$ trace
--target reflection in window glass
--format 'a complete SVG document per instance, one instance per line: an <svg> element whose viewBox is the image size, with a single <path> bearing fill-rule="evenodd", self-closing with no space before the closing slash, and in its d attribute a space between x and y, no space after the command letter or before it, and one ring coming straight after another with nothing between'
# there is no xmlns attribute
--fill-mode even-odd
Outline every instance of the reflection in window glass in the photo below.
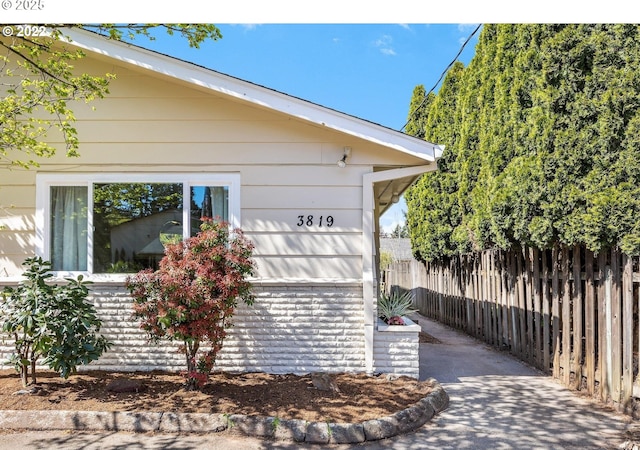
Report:
<svg viewBox="0 0 640 450"><path fill-rule="evenodd" d="M88 271L92 273L133 273L145 268L157 269L167 244L179 242L187 236L183 236L184 230L192 237L199 231L203 218L211 218L228 222L234 217L229 201L235 177L222 175L220 184L207 175L192 176L171 176L166 178L161 174L151 174L147 181L142 174L132 175L130 182L123 175L94 177L77 174L67 175L48 175L41 175L46 191L39 190L37 202L47 215L46 230L39 227L37 235L44 237L37 244L39 254L43 253L50 260L54 271Z"/></svg>
<svg viewBox="0 0 640 450"><path fill-rule="evenodd" d="M93 268L94 273L135 272L143 268L157 268L158 263L164 254L164 244L182 240L182 227L183 189L181 183L106 183L94 185L93 199L94 203Z"/></svg>
<svg viewBox="0 0 640 450"><path fill-rule="evenodd" d="M203 218L212 218L216 220L229 221L229 190L228 186L191 186L191 211L190 215L191 223L191 236L194 236L199 230Z"/></svg>

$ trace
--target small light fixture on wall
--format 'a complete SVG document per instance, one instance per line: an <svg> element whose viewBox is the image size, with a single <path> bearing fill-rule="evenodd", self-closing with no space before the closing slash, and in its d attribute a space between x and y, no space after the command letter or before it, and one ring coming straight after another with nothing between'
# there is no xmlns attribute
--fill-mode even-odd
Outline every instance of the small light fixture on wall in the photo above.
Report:
<svg viewBox="0 0 640 450"><path fill-rule="evenodd" d="M351 154L351 147L344 147L343 151L343 155L341 159L337 161L337 163L338 167L342 168L346 167L346 160Z"/></svg>
<svg viewBox="0 0 640 450"><path fill-rule="evenodd" d="M394 192L391 198L391 202L395 204L396 202L397 204L399 200L399 196L397 192Z"/></svg>

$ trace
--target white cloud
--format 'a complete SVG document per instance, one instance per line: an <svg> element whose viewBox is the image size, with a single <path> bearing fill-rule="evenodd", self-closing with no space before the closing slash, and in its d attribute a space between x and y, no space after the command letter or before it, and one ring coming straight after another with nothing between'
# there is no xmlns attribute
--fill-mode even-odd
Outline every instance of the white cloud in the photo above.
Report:
<svg viewBox="0 0 640 450"><path fill-rule="evenodd" d="M476 28L478 24L458 24L457 29L458 27L458 31L465 33L467 33L471 31Z"/></svg>
<svg viewBox="0 0 640 450"><path fill-rule="evenodd" d="M379 48L381 53L391 56L397 55L392 47L393 38L389 35L384 35L378 39L374 43L374 45Z"/></svg>
<svg viewBox="0 0 640 450"><path fill-rule="evenodd" d="M246 31L251 31L255 29L260 25L258 24L231 24L231 26L237 26L241 27Z"/></svg>
<svg viewBox="0 0 640 450"><path fill-rule="evenodd" d="M385 46L392 45L391 44L393 40L391 36L389 35L384 35L375 41L375 45L379 47L383 47Z"/></svg>
<svg viewBox="0 0 640 450"><path fill-rule="evenodd" d="M478 24L458 24L457 28L459 32L463 34L464 35L460 37L458 41L460 45L464 44L467 39L468 39L470 34L478 27Z"/></svg>

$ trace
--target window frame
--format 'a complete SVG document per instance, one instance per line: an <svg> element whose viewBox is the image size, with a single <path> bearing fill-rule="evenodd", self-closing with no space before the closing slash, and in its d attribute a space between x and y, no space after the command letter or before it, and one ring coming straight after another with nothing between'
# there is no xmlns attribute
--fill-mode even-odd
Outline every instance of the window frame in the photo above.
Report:
<svg viewBox="0 0 640 450"><path fill-rule="evenodd" d="M87 186L88 209L87 226L88 231L87 253L87 271L53 271L54 275L58 277L76 276L80 274L91 279L121 280L129 274L109 274L93 272L93 185L99 183L183 183L183 199L189 199L191 186L228 186L228 209L229 215L228 222L232 228L239 228L241 223L240 216L241 209L240 196L240 173L191 173L183 172L161 173L157 172L139 173L119 173L36 173L36 203L35 218L36 222L35 253L49 262L51 255L51 186ZM190 214L189 201L185 200L183 206L183 236L190 236Z"/></svg>

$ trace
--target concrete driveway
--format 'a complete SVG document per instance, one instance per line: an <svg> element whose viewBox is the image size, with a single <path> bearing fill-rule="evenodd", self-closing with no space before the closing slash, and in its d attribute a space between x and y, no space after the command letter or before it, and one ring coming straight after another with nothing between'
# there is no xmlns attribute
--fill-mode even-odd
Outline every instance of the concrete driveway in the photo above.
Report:
<svg viewBox="0 0 640 450"><path fill-rule="evenodd" d="M468 336L421 316L416 316L424 331L439 339L441 343L421 344L421 379L435 377L450 395L450 407L415 432L382 441L349 446L308 446L315 449L325 448L340 449L457 449L617 449L626 441L625 432L639 432L638 423L603 407L566 389L548 377L518 361L506 353L498 352ZM288 443L275 443L253 438L215 435L201 436L117 433L80 433L42 432L8 433L0 433L0 449L181 449L265 449L298 449L302 444Z"/></svg>

